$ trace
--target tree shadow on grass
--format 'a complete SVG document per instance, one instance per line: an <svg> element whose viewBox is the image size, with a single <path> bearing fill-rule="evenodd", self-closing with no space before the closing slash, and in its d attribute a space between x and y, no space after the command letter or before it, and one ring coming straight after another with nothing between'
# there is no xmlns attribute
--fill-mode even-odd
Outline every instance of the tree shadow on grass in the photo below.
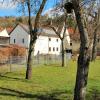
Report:
<svg viewBox="0 0 100 100"><path fill-rule="evenodd" d="M96 86L95 89L93 86L93 89L92 87L90 91L89 89L87 96L87 100L100 100L100 90L97 90Z"/></svg>
<svg viewBox="0 0 100 100"><path fill-rule="evenodd" d="M11 77L4 75L0 75L0 77L4 78L17 80L21 80L21 78L17 78Z"/></svg>
<svg viewBox="0 0 100 100"><path fill-rule="evenodd" d="M19 81L23 82L27 82L29 81L23 78L11 77L6 75L6 74L4 75L0 75L0 80L4 80L11 81Z"/></svg>
<svg viewBox="0 0 100 100"><path fill-rule="evenodd" d="M50 92L45 92L45 91L42 93L32 94L24 92L11 89L7 88L0 87L0 95L3 96L11 96L11 97L15 96L21 98L25 98L35 100L33 99L38 100L71 100L71 96L67 95L68 92L68 95L70 91L58 91L60 90L56 91L58 90ZM64 96L61 98L62 97L58 98L61 94L62 95Z"/></svg>

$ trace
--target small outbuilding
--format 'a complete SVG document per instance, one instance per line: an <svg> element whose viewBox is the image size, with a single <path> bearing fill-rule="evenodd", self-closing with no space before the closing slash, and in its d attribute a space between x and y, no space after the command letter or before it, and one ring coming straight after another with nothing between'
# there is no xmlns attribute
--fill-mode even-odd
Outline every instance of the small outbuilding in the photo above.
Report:
<svg viewBox="0 0 100 100"><path fill-rule="evenodd" d="M9 42L10 38L6 29L4 29L4 30L0 32L0 45L5 45L9 44Z"/></svg>

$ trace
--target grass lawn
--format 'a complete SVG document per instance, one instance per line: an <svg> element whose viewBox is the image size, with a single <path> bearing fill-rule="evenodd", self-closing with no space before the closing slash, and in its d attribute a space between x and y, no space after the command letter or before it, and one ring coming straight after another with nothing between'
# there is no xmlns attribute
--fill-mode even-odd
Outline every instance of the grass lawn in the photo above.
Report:
<svg viewBox="0 0 100 100"><path fill-rule="evenodd" d="M73 96L75 82L76 72L76 62L71 61L70 63L69 61L69 66L67 67L63 67L63 68L58 65L52 65L46 66L48 65L42 65L37 67L33 67L33 72L32 79L30 80L23 79L25 78L25 68L23 67L18 69L18 70L11 72L6 73L2 72L2 70L4 71L1 67L0 70L0 74L1 72L0 79L0 100L72 100ZM96 60L98 61L93 62L90 64L89 77L87 91L87 99L85 100L100 100L100 60ZM14 65L13 66L14 68Z"/></svg>

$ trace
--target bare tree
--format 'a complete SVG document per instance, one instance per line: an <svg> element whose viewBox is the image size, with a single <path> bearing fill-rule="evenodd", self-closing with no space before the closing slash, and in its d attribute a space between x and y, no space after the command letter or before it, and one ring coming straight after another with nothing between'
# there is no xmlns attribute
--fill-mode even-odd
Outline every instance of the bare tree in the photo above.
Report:
<svg viewBox="0 0 100 100"><path fill-rule="evenodd" d="M100 27L100 25L99 25L95 28L94 32L93 45L92 50L92 54L91 59L93 62L96 58L97 54L97 41L98 43L97 38L98 37L97 32Z"/></svg>
<svg viewBox="0 0 100 100"><path fill-rule="evenodd" d="M67 22L66 18L67 20L67 15L64 16L63 24L61 25L56 25L56 27L52 24L52 20L51 19L50 25L46 25L46 26L51 28L55 33L55 35L56 33L59 38L60 38L61 42L61 46L62 58L62 65L61 63L62 67L63 67L65 63L64 64L64 60L65 62L64 57L65 52L64 47L64 41L66 33L67 27ZM62 32L63 30L63 34ZM55 20L55 19L54 18L54 20ZM57 22L56 21L56 23L57 23Z"/></svg>
<svg viewBox="0 0 100 100"><path fill-rule="evenodd" d="M32 76L32 53L34 53L34 46L37 39L37 35L39 28L39 23L41 15L42 12L47 0L42 0L41 5L40 2L40 0L8 0L9 3L9 1L14 3L15 4L16 3L20 5L21 5L21 6L23 9L24 12L27 6L28 10L27 13L28 11L28 23L30 35L30 41L28 55L27 66L26 75L26 79L30 79ZM34 29L33 30L32 23L32 12L33 14L35 10L36 14L34 25ZM37 6L40 4L40 6L38 8L38 10L33 8L36 8L33 6ZM2 3L5 1L7 0L2 0Z"/></svg>
<svg viewBox="0 0 100 100"><path fill-rule="evenodd" d="M76 81L74 93L74 100L85 100L86 89L88 77L89 64L90 60L89 45L89 40L87 30L85 25L84 20L82 17L81 10L79 3L79 0L72 0L72 2L74 9L75 14L78 27L79 30L81 43L80 44L80 50L78 59L78 63L77 68L78 66L77 70Z"/></svg>
<svg viewBox="0 0 100 100"><path fill-rule="evenodd" d="M72 0L72 5L75 13L77 25L79 30L80 36L80 41L81 39L80 44L80 48L79 55L77 63L78 64L77 67L77 71L76 80L74 94L74 100L85 100L86 93L86 89L88 78L89 66L91 54L90 53L90 45L88 33L87 26L85 20L83 16L84 15L81 8L83 4L84 5L86 3L82 2L84 3L81 3L81 0L76 0ZM98 25L97 25L94 31L94 33L97 31L98 27ZM91 0L89 0L89 2L93 1ZM96 37L95 34L94 37ZM82 0L83 1L84 1L86 0ZM96 43L95 39L94 40ZM88 0L86 1L86 2L88 1Z"/></svg>
<svg viewBox="0 0 100 100"><path fill-rule="evenodd" d="M98 8L97 11L97 13L95 13L94 20L93 22L96 23L94 25L93 38L93 43L92 52L91 59L93 62L96 58L97 54L97 39L98 33L97 35L98 30L100 27L100 8Z"/></svg>
<svg viewBox="0 0 100 100"><path fill-rule="evenodd" d="M82 13L82 7L85 3L86 2L81 3L81 0L72 0L72 4L71 2L69 2L69 6L67 2L67 6L69 10L71 9L74 9L75 14L78 28L79 30L81 43L80 44L80 48L79 55L77 63L78 63L77 68L78 66L77 70L76 81L74 93L74 100L85 100L86 93L86 89L88 78L89 65L90 61L91 54L90 51L90 44L89 39L88 28L86 24L86 19L84 19L84 17L86 14L85 12L85 15L83 11ZM99 27L99 23L97 26L97 20L95 25L94 32L94 38L93 49L94 49L92 54L95 54L97 41L96 39L97 35L97 31ZM85 1L87 2L86 5L89 1L90 2L93 0L87 1L89 0ZM82 0L84 1L86 0ZM96 19L98 19L97 17ZM94 3L94 0L93 1Z"/></svg>
<svg viewBox="0 0 100 100"><path fill-rule="evenodd" d="M34 52L34 46L37 38L37 34L39 27L39 23L42 11L44 7L47 0L42 0L42 2L38 11L36 15L34 26L34 29L32 29L31 16L31 5L30 0L27 1L28 12L29 20L28 21L30 33L30 41L29 50L28 57L27 66L26 75L26 79L30 79L32 76L32 52Z"/></svg>
<svg viewBox="0 0 100 100"><path fill-rule="evenodd" d="M97 42L98 30L100 26L100 8L99 4L100 6L100 1L94 0L93 1L91 0L91 1L88 5L88 7L84 7L83 10L83 12L85 16L85 23L87 27L89 37L90 41L91 49L92 53L91 51L91 61L95 60L96 59L97 51Z"/></svg>

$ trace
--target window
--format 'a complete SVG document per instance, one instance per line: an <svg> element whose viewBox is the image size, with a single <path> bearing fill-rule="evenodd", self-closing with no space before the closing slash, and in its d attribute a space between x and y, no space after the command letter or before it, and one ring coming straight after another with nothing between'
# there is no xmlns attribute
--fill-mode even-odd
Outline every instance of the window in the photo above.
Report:
<svg viewBox="0 0 100 100"><path fill-rule="evenodd" d="M57 46L56 51L58 51L58 47Z"/></svg>
<svg viewBox="0 0 100 100"><path fill-rule="evenodd" d="M53 47L53 51L55 51L55 47Z"/></svg>
<svg viewBox="0 0 100 100"><path fill-rule="evenodd" d="M16 39L14 39L14 43L16 43Z"/></svg>
<svg viewBox="0 0 100 100"><path fill-rule="evenodd" d="M58 42L58 39L55 40Z"/></svg>
<svg viewBox="0 0 100 100"><path fill-rule="evenodd" d="M72 43L70 43L70 46L72 46Z"/></svg>
<svg viewBox="0 0 100 100"><path fill-rule="evenodd" d="M25 42L23 37L22 42L23 44Z"/></svg>
<svg viewBox="0 0 100 100"><path fill-rule="evenodd" d="M49 41L51 41L51 38L49 38Z"/></svg>
<svg viewBox="0 0 100 100"><path fill-rule="evenodd" d="M100 41L100 39L98 39L98 44Z"/></svg>
<svg viewBox="0 0 100 100"><path fill-rule="evenodd" d="M72 49L66 49L66 53L71 53L72 55Z"/></svg>
<svg viewBox="0 0 100 100"><path fill-rule="evenodd" d="M49 51L51 51L51 47L49 47Z"/></svg>

